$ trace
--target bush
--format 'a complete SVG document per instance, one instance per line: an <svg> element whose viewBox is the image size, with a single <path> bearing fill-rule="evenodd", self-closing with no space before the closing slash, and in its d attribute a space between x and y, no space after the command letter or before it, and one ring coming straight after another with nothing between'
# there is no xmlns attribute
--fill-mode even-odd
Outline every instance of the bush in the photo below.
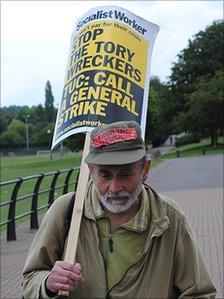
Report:
<svg viewBox="0 0 224 299"><path fill-rule="evenodd" d="M195 143L199 143L200 141L201 140L193 135L185 135L185 136L178 138L175 142L175 146L177 147L188 144Z"/></svg>
<svg viewBox="0 0 224 299"><path fill-rule="evenodd" d="M21 121L17 119L13 119L9 125L8 126L6 131L2 133L0 141L1 141L1 146L5 147L10 146L22 146L24 145L26 141L25 136L25 124Z"/></svg>

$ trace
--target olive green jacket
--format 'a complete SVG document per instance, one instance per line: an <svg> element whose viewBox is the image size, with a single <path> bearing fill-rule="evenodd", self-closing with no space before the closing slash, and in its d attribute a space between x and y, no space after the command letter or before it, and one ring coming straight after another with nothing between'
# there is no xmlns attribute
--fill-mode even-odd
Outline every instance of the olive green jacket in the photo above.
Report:
<svg viewBox="0 0 224 299"><path fill-rule="evenodd" d="M154 299L177 298L215 298L216 291L205 266L193 233L179 207L171 200L158 194L149 187L145 187L149 195L150 211L148 233L148 239L145 245L145 249L137 262L130 267L119 283L108 291L104 262L100 249L96 220L88 212L88 206L83 216L77 250L76 261L82 265L85 281L78 284L68 297L76 299L82 298L143 299L150 298ZM41 298L43 282L56 261L62 259L66 242L65 219L72 192L56 200L46 214L29 252L23 272L23 295L25 299L36 299Z"/></svg>

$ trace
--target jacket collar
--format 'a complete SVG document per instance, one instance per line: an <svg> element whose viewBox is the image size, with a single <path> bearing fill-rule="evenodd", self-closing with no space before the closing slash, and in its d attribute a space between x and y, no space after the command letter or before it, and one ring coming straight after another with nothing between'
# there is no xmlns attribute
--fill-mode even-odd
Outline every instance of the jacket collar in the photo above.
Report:
<svg viewBox="0 0 224 299"><path fill-rule="evenodd" d="M165 203L157 192L151 188L152 187L146 186L147 189L149 197L151 210L151 226L152 226L150 230L152 232L151 235L151 239L154 237L158 237L164 233L168 228L170 225L170 221L167 214L167 210L166 205Z"/></svg>

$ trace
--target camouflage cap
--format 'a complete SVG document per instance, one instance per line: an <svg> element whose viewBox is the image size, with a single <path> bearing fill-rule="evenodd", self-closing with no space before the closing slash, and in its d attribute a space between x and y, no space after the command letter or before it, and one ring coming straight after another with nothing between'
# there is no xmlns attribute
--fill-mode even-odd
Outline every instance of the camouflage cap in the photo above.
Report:
<svg viewBox="0 0 224 299"><path fill-rule="evenodd" d="M96 128L91 132L90 139L90 144L89 153L85 159L85 162L89 164L102 165L120 165L132 163L142 159L145 154L145 147L144 142L141 136L141 129L137 122L133 121L121 121L113 123L104 125Z"/></svg>

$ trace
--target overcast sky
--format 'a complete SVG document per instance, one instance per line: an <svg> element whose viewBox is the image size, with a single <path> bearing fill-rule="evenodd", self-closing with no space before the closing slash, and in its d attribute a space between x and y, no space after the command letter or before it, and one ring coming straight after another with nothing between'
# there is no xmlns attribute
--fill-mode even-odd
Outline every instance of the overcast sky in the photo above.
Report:
<svg viewBox="0 0 224 299"><path fill-rule="evenodd" d="M163 81L167 80L173 62L177 61L177 54L186 46L193 35L204 29L214 21L222 18L222 1L1 1L1 33L2 37L1 46L1 106L18 105L31 105L45 104L44 90L47 79L51 82L56 107L61 102L61 98L71 35L76 20L91 8L106 5L116 5L125 8L149 21L158 24L160 28L154 47L151 68L151 74L156 75Z"/></svg>

